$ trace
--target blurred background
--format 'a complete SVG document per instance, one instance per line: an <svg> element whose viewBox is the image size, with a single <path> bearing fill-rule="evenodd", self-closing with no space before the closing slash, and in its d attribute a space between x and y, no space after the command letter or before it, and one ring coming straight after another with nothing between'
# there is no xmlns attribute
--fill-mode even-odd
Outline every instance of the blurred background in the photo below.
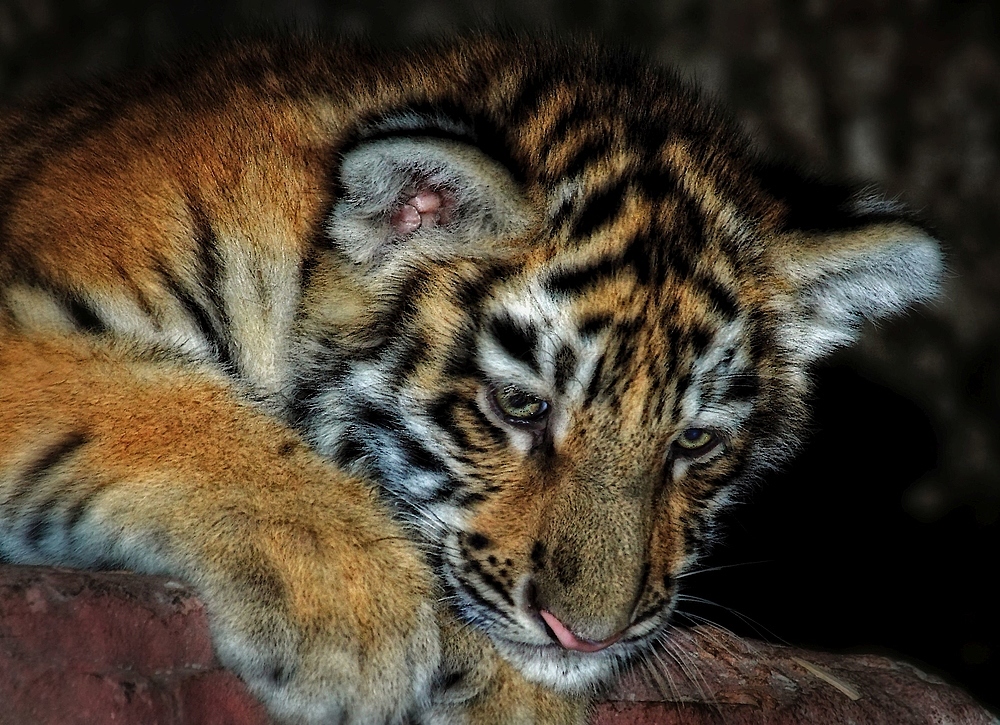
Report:
<svg viewBox="0 0 1000 725"><path fill-rule="evenodd" d="M727 542L705 565L706 572L685 580L688 596L713 602L688 602L684 608L690 620L710 619L742 633L826 650L880 652L903 658L968 689L986 704L1000 710L1000 604L996 593L1000 544L1000 25L1000 4L992 0L657 0L404 0L313 0L136 2L132 0L0 0L0 100L6 101L71 79L144 66L176 47L205 42L246 25L315 28L397 44L483 25L594 34L643 48L660 63L673 65L731 108L763 150L848 179L872 180L919 211L946 242L950 274L943 302L867 332L862 344L817 371L816 416L810 445L798 462L751 494L751 502L728 517Z"/></svg>

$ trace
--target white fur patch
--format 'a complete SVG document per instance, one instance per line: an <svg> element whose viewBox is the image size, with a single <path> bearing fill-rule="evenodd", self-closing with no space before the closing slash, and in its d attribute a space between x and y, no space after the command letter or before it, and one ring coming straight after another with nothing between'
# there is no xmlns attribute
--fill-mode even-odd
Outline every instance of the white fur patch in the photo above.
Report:
<svg viewBox="0 0 1000 725"><path fill-rule="evenodd" d="M938 242L919 229L902 223L878 225L852 233L836 234L820 243L808 242L808 251L784 261L784 271L794 286L794 311L783 327L783 339L794 357L804 366L857 339L864 320L878 320L899 312L913 304L930 300L937 294L943 272L943 262ZM812 251L821 245L822 253Z"/></svg>

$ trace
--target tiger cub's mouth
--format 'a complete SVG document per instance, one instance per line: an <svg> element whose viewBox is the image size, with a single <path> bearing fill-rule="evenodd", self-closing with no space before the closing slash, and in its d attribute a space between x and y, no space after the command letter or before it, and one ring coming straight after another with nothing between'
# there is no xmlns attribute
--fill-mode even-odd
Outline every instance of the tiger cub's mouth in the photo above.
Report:
<svg viewBox="0 0 1000 725"><path fill-rule="evenodd" d="M527 679L563 692L589 692L619 673L622 665L650 649L665 630L674 606L675 596L667 597L654 608L646 607L640 613L638 603L628 626L602 639L594 640L577 634L554 614L538 605L530 570L517 575L511 574L513 560L497 561L499 569L491 571L477 562L462 555L462 546L446 546L451 555L444 557L440 571L451 596L452 606L463 620L487 634L500 654L517 668Z"/></svg>

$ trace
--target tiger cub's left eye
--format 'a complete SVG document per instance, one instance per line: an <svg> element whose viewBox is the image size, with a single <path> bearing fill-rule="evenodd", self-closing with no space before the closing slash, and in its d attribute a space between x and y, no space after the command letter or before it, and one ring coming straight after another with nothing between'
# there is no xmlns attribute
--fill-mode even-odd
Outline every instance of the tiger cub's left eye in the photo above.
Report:
<svg viewBox="0 0 1000 725"><path fill-rule="evenodd" d="M706 453L717 445L720 439L717 434L709 430L697 428L690 428L683 431L680 436L676 439L676 445L683 454L696 456Z"/></svg>
<svg viewBox="0 0 1000 725"><path fill-rule="evenodd" d="M509 422L517 424L537 424L544 418L548 411L549 405L546 401L518 388L512 384L504 387L494 389L492 393L492 399L498 410Z"/></svg>

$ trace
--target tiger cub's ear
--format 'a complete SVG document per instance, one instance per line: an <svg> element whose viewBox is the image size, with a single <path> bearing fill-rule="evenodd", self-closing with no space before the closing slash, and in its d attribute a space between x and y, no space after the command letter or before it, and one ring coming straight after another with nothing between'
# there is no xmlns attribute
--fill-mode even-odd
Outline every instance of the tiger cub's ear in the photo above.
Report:
<svg viewBox="0 0 1000 725"><path fill-rule="evenodd" d="M339 179L341 193L332 210L326 229L335 244L355 263L382 270L422 260L438 260L456 256L485 256L496 250L498 243L524 232L530 224L530 211L520 189L507 170L472 145L447 139L413 136L383 138L362 143L343 154Z"/></svg>
<svg viewBox="0 0 1000 725"><path fill-rule="evenodd" d="M939 291L944 267L939 243L898 205L883 201L867 193L845 194L834 208L822 209L815 205L801 213L793 213L796 228L783 235L776 251L776 265L792 294L794 310L782 334L789 353L805 365L856 340L864 320L878 320L897 313L912 305L933 299Z"/></svg>

